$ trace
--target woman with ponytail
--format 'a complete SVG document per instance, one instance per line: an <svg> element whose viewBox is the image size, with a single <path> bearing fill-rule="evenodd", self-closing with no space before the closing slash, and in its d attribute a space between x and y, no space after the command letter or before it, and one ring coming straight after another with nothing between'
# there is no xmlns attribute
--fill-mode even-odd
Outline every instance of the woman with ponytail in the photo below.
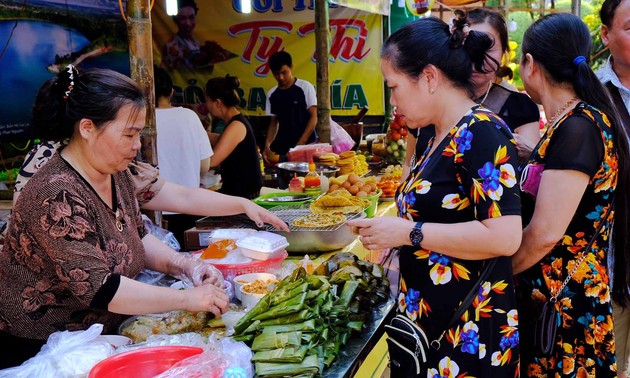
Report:
<svg viewBox="0 0 630 378"><path fill-rule="evenodd" d="M227 125L221 134L211 134L211 139L215 153L212 159L212 166L221 166L222 186L220 190L222 193L252 199L258 196L263 183L262 178L261 163L255 136L252 128L248 120L238 109L240 98L237 91L240 85L238 77L229 76L213 78L206 83L206 103L212 116L220 119Z"/></svg>
<svg viewBox="0 0 630 378"><path fill-rule="evenodd" d="M526 223L520 248L513 258L514 273L519 273L518 299L521 323L521 365L524 376L585 376L612 377L617 375L611 299L623 304L628 301L628 215L628 149L627 136L620 124L608 93L591 70L588 60L591 38L588 28L578 17L570 14L553 14L540 19L530 26L524 35L520 71L526 90L536 102L542 104L549 119L546 133L530 158L521 178L523 191L523 212ZM534 323L540 313L540 307L547 301L558 311L556 336L551 340L553 348L549 356L534 348ZM610 277L614 275L607 268L611 232L614 239L615 252L614 293L610 293Z"/></svg>
<svg viewBox="0 0 630 378"><path fill-rule="evenodd" d="M400 247L400 281L398 297L398 312L423 330L429 340L442 339L440 348L428 347L426 363L422 364L419 374L396 357L392 358L392 376L429 376L518 377L518 326L510 257L519 246L521 234L520 201L516 180L517 152L510 131L498 116L472 100L471 74L473 69L484 71L484 62L494 59L487 54L493 42L485 33L470 30L464 19L456 19L451 26L436 18L424 18L407 24L390 36L383 46L381 69L391 93L391 102L411 129L435 125L435 134L396 194L399 217L386 217L348 221L349 225L357 227L364 246L370 250ZM479 287L474 286L491 260L495 265L481 281ZM454 316L470 292L475 299L461 308L461 316Z"/></svg>

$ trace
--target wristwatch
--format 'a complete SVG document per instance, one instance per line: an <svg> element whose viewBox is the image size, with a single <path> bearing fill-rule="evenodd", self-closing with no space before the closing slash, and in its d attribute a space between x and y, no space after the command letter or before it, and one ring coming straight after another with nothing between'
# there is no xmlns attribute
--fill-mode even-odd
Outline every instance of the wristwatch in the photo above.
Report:
<svg viewBox="0 0 630 378"><path fill-rule="evenodd" d="M422 227L424 223L422 222L417 222L414 226L409 235L410 240L413 246L418 247L420 247L420 245L423 239Z"/></svg>

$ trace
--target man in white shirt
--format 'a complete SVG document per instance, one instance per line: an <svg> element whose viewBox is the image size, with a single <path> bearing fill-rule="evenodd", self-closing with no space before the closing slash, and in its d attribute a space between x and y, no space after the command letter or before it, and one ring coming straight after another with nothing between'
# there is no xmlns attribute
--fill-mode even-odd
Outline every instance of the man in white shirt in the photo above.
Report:
<svg viewBox="0 0 630 378"><path fill-rule="evenodd" d="M171 78L164 69L154 67L156 102L156 118L158 163L161 176L167 180L191 188L200 188L200 175L207 172L210 167L210 158L213 154L209 138L199 118L195 112L189 109L181 107L173 107L170 103L173 92ZM184 231L193 227L198 217L189 215L164 212L163 219L168 222L167 227L174 235L183 247Z"/></svg>

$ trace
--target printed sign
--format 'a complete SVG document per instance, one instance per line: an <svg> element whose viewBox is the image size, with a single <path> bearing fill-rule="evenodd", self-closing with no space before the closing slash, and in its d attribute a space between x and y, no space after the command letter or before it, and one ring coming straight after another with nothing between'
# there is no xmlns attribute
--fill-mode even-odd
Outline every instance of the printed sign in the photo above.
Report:
<svg viewBox="0 0 630 378"><path fill-rule="evenodd" d="M204 99L204 88L208 78L229 75L238 77L241 83L241 107L248 115L264 115L266 94L276 83L268 64L269 57L277 51L284 50L290 53L293 59L293 75L316 85L315 40L314 13L312 5L303 0L289 2L280 0L267 1L253 0L251 13L242 13L240 0L205 3L197 1L198 11L196 15L189 15L184 11L176 17L167 16L164 9L156 2L152 14L155 63L167 69L177 86L174 101L180 103L202 103ZM382 43L382 16L352 9L339 7L330 7L330 34L329 73L332 115L355 115L360 107L367 105L370 109L369 114L383 115L384 111L384 93L379 56Z"/></svg>

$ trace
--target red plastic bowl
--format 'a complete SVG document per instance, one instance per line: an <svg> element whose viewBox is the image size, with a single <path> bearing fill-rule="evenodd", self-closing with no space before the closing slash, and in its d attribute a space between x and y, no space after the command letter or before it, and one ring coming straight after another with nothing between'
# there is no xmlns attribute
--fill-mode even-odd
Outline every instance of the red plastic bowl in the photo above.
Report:
<svg viewBox="0 0 630 378"><path fill-rule="evenodd" d="M158 347L150 347L131 351L112 356L100 362L93 367L90 372L88 378L151 378L166 371L179 361L203 352L202 348L185 346L162 346Z"/></svg>

